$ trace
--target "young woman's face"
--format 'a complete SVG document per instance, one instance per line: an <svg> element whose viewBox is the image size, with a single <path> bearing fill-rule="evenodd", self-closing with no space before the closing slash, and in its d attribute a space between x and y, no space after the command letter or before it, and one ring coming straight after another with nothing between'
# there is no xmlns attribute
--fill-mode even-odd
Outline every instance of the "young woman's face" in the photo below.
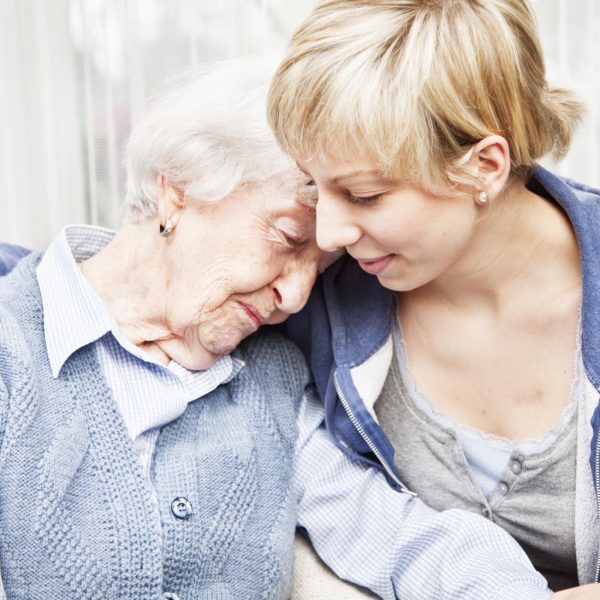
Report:
<svg viewBox="0 0 600 600"><path fill-rule="evenodd" d="M384 177L372 160L364 159L349 162L312 158L299 162L299 166L314 182L318 191L317 216L317 243L323 250L330 251L345 248L364 270L376 276L383 286L396 291L408 291L424 285L441 276L460 273L462 261L467 255L476 224L477 210L475 203L464 198L434 196L416 188L401 185Z"/></svg>

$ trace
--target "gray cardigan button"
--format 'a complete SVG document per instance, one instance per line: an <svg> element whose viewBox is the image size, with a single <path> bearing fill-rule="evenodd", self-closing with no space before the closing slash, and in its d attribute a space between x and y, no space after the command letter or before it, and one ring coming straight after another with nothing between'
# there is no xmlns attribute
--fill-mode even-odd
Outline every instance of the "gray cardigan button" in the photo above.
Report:
<svg viewBox="0 0 600 600"><path fill-rule="evenodd" d="M192 506L189 500L183 497L177 497L172 501L171 506L171 510L173 514L176 518L183 519L188 519L192 514Z"/></svg>
<svg viewBox="0 0 600 600"><path fill-rule="evenodd" d="M510 463L510 467L511 471L515 474L519 474L522 470L522 464L520 461L516 460L512 460Z"/></svg>

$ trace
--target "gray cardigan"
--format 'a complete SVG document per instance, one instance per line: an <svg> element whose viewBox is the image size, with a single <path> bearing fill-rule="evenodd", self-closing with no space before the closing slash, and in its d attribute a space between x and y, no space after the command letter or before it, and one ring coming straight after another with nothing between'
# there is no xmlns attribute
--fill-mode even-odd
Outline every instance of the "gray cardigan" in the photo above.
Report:
<svg viewBox="0 0 600 600"><path fill-rule="evenodd" d="M42 305L34 273L39 256L33 255L22 260L12 273L0 280L0 542L0 570L9 600L126 599L155 600L167 591L183 598L284 598L289 595L292 543L296 520L295 501L290 492L298 406L309 376L296 347L273 334L257 334L238 350L247 367L229 384L219 387L206 398L190 404L182 416L162 429L158 440L152 474L153 493L144 478L123 421L100 370L93 349L85 347L70 357L57 379L53 379L45 350Z"/></svg>

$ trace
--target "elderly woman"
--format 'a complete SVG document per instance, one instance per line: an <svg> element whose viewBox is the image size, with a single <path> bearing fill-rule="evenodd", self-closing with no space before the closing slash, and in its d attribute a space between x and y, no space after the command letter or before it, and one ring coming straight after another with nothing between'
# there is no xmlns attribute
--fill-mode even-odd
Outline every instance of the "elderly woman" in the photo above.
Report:
<svg viewBox="0 0 600 600"><path fill-rule="evenodd" d="M262 325L279 323L304 306L316 276L335 256L319 251L314 236L314 196L304 177L277 147L263 117L269 71L256 62L240 61L212 67L171 87L151 105L128 141L126 223L118 232L86 226L68 226L43 254L32 253L0 281L0 570L8 599L115 599L287 598L290 590L293 534L297 524L304 528L321 554L340 576L367 586L383 597L420 598L423 590L433 590L435 598L466 597L474 590L485 598L547 598L547 586L509 536L482 518L457 511L435 514L412 496L393 491L379 472L351 461L325 434L321 405L314 398L306 366L295 347L272 332L256 332ZM443 569L441 557L458 552L470 569L463 575ZM477 527L477 536L462 537L461 532ZM497 571L491 584L486 576L491 568Z"/></svg>

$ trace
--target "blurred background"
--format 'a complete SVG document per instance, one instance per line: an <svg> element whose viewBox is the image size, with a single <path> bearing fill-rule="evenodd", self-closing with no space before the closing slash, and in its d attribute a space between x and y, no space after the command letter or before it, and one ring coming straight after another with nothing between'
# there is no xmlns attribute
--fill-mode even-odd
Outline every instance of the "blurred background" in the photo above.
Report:
<svg viewBox="0 0 600 600"><path fill-rule="evenodd" d="M0 0L0 21L5 25L0 41L0 240L43 249L67 223L82 222L115 227L119 220L124 184L122 152L132 122L142 109L144 100L164 79L201 62L249 54L283 55L288 38L314 5L315 0ZM567 157L552 169L596 187L600 187L600 54L595 47L600 25L600 0L533 0L543 41L550 82L573 87L588 104L588 111Z"/></svg>

